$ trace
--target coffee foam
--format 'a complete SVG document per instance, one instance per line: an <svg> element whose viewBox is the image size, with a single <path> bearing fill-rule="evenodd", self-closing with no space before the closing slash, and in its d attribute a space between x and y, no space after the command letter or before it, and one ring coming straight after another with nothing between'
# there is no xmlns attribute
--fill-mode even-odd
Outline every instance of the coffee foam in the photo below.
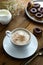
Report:
<svg viewBox="0 0 43 65"><path fill-rule="evenodd" d="M28 40L29 42L30 35L28 34L29 33L23 30L18 30L16 31L12 34L12 42L13 40L14 44L21 45L27 44Z"/></svg>

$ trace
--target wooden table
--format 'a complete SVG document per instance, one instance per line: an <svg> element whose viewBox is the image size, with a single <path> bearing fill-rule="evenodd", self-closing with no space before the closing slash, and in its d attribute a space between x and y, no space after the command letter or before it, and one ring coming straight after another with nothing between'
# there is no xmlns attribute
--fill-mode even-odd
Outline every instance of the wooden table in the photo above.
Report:
<svg viewBox="0 0 43 65"><path fill-rule="evenodd" d="M0 23L0 65L19 65L23 62L29 59L28 57L28 59L24 59L20 60L13 58L6 54L4 50L3 49L2 44L3 46L3 39L5 35L5 31L8 30L12 31L13 29L18 28L20 27L25 28L33 33L33 28L38 27L40 27L43 31L43 24L36 23L31 20L26 16L25 11L23 11L22 14L18 15L20 16L15 16L13 20L12 18L12 21L7 25L1 25ZM31 62L30 63L29 65L43 65L43 57L39 56L36 58ZM39 41L38 45L39 44L38 50L39 49L43 47L43 34L41 38L38 38L38 43Z"/></svg>

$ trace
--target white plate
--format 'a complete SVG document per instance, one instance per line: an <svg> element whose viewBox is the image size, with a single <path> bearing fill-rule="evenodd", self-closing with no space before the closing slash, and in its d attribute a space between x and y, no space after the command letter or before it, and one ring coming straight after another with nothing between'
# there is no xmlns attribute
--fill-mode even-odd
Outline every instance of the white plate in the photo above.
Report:
<svg viewBox="0 0 43 65"><path fill-rule="evenodd" d="M25 11L28 17L34 21L39 23L43 23L43 20L41 21L35 19L34 17L30 16L29 11L28 13L27 8L25 8ZM43 7L43 0L42 2L38 1L39 2L35 2L33 3L38 3L42 6L40 7Z"/></svg>
<svg viewBox="0 0 43 65"><path fill-rule="evenodd" d="M10 41L9 37L7 36L6 35L3 41L3 47L7 54L15 58L22 59L27 58L33 55L36 51L38 47L38 42L35 36L31 33L30 32L31 36L31 41L29 45L27 46L21 47L13 45Z"/></svg>

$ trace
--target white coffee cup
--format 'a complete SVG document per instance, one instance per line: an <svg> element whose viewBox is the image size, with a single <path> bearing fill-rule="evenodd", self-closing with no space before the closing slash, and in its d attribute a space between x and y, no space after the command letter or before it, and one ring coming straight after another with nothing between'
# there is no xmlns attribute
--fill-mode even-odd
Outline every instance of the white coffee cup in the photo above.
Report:
<svg viewBox="0 0 43 65"><path fill-rule="evenodd" d="M19 46L23 46L29 44L30 44L31 36L30 32L27 30L23 28L17 28L12 31L8 31L7 29L6 34L9 38L12 44Z"/></svg>
<svg viewBox="0 0 43 65"><path fill-rule="evenodd" d="M8 24L11 20L12 19L12 15L9 10L4 9L0 9L0 23L4 25Z"/></svg>

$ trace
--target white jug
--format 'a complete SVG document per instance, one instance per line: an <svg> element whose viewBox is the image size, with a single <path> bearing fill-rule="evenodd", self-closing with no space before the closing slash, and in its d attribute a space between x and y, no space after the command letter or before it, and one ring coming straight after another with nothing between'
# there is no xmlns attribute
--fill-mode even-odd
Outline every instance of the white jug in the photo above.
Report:
<svg viewBox="0 0 43 65"><path fill-rule="evenodd" d="M12 14L10 13L11 12L5 9L0 9L0 23L4 25L8 24L11 20L12 18Z"/></svg>

